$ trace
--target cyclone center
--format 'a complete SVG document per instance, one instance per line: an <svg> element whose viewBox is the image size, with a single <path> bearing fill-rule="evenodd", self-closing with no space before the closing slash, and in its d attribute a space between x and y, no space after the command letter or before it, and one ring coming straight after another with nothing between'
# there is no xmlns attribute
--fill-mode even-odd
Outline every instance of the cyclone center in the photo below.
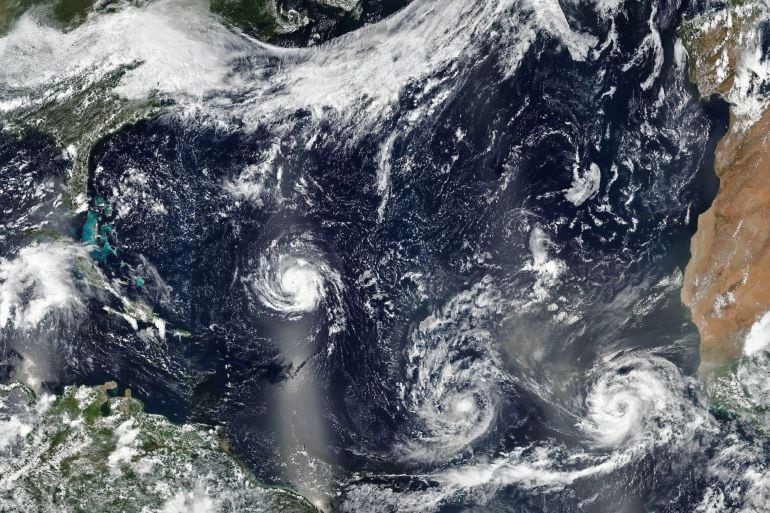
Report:
<svg viewBox="0 0 770 513"><path fill-rule="evenodd" d="M469 398L465 398L456 402L454 406L454 410L458 413L467 413L472 411L474 407L474 402Z"/></svg>
<svg viewBox="0 0 770 513"><path fill-rule="evenodd" d="M318 272L309 262L299 259L284 270L281 276L281 287L286 294L292 297L295 309L302 311L314 310L322 295L322 288L321 277Z"/></svg>

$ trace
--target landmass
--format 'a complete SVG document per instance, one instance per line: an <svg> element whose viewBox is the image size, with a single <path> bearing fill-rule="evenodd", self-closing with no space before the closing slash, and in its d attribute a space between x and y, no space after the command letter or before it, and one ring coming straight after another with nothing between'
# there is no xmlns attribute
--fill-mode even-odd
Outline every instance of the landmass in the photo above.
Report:
<svg viewBox="0 0 770 513"><path fill-rule="evenodd" d="M229 452L217 429L197 424L174 425L163 417L144 412L142 403L132 397L129 389L117 396L117 384L111 383L96 387L68 386L60 396L38 395L20 383L0 384L0 482L0 511L53 511L68 512L91 511L105 513L216 511L223 512L246 511L257 513L317 513L317 509L301 496L287 489L265 486L255 481L250 474Z"/></svg>
<svg viewBox="0 0 770 513"><path fill-rule="evenodd" d="M703 97L718 95L729 104L730 116L729 129L716 148L715 171L720 181L718 193L711 207L699 217L697 231L691 242L691 258L685 273L682 300L690 310L701 337L701 358L700 373L707 378L728 373L732 362L743 355L746 339L752 328L770 309L770 168L769 136L770 132L770 113L767 90L770 83L770 69L763 32L768 20L768 7L763 1L732 2L688 21L681 27L680 36L689 56L690 77Z"/></svg>

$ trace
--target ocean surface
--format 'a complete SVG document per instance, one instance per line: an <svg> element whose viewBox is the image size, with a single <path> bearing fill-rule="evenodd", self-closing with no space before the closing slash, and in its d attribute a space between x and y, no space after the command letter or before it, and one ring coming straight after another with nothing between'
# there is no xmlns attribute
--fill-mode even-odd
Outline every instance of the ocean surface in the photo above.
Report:
<svg viewBox="0 0 770 513"><path fill-rule="evenodd" d="M118 12L65 34L47 34L26 20L5 39L6 46L41 37L49 44L82 48L114 31L107 49L81 50L75 67L66 48L52 57L45 81L63 84L73 72L99 77L114 65L102 51L146 62L120 82L119 93L139 99L151 85L163 104L156 114L102 138L89 157L88 211L67 213L65 184L71 158L42 133L0 138L0 279L0 376L59 392L65 385L116 381L144 402L147 410L174 420L223 426L234 453L264 482L293 487L330 512L620 512L761 511L770 486L765 464L768 445L710 408L697 373L699 338L678 295L697 219L717 193L712 154L729 121L725 102L701 98L687 77L686 53L675 33L683 16L704 7L672 1L416 0L393 15L309 49L283 49L248 40L212 22L205 31L178 25L180 2L159 1L128 16ZM130 46L131 25L172 27L163 36L143 33L142 45ZM54 238L30 229L46 217L61 235ZM82 255L97 262L98 277L71 262ZM11 68L17 82L32 80Z"/></svg>

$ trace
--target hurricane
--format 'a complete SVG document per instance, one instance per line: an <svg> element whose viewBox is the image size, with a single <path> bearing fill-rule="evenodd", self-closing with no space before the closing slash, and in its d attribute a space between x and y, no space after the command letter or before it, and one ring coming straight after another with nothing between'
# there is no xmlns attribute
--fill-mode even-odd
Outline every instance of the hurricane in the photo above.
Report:
<svg viewBox="0 0 770 513"><path fill-rule="evenodd" d="M708 422L708 416L699 408L697 384L680 374L677 368L664 358L632 356L624 358L612 359L607 366L595 369L596 377L590 381L590 388L584 399L586 414L577 425L594 447L607 449L684 442L699 428Z"/></svg>
<svg viewBox="0 0 770 513"><path fill-rule="evenodd" d="M328 308L329 318L339 326L344 326L345 321L340 304L340 296L343 286L340 274L329 266L322 253L313 244L311 237L299 235L295 240L273 240L266 251L256 259L256 269L243 279L265 308L288 319L297 319L320 308Z"/></svg>
<svg viewBox="0 0 770 513"><path fill-rule="evenodd" d="M490 280L486 279L476 289L460 293L438 311L420 322L412 336L413 341L408 353L406 379L401 385L402 403L409 416L410 432L413 438L404 441L399 449L407 459L424 460L447 460L464 450L472 450L473 443L493 428L506 376L492 344L491 322L494 291L487 289Z"/></svg>
<svg viewBox="0 0 770 513"><path fill-rule="evenodd" d="M260 262L259 278L254 280L254 288L260 294L260 298L267 307L279 312L291 315L300 315L305 312L313 311L325 295L325 287L323 277L319 272L318 268L306 260L283 255L278 257L274 270L263 258Z"/></svg>

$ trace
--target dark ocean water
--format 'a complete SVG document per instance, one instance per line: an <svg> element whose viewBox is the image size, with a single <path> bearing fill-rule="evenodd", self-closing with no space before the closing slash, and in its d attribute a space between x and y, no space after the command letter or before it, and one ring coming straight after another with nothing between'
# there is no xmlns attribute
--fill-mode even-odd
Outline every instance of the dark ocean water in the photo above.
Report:
<svg viewBox="0 0 770 513"><path fill-rule="evenodd" d="M705 474L712 431L689 433L692 418L707 414L693 376L698 365L698 337L678 294L696 219L714 197L713 148L726 129L727 105L698 98L675 48L676 28L684 8L675 2L629 2L612 24L584 4L563 4L571 22L603 42L615 29L616 43L577 62L561 42L546 33L538 34L512 75L497 65L507 47L491 38L478 41L477 58L436 70L431 79L451 76L454 86L433 110L419 110L443 93L415 81L402 90L395 108L363 138L351 138L349 125L298 108L281 134L270 120L253 130L218 129L192 120L162 115L125 128L99 143L90 159L89 204L117 252L99 264L106 277L125 281L124 298L148 304L165 322L165 339L149 335L153 320L140 321L137 329L103 307L120 308L121 300L109 294L93 294L78 321L40 329L61 359L49 387L116 380L145 402L147 410L173 419L225 425L235 453L264 481L293 485L343 511L693 511L713 479ZM36 135L18 141L5 137L0 148L2 163L32 150L30 181L61 180L63 167L51 142ZM476 487L470 475L450 480L453 471L488 469L497 462L528 461L523 477L510 472ZM296 286L287 271L310 285L312 308L302 309L295 293L270 303L265 291ZM261 182L258 202L234 195L224 184L236 184L249 165ZM3 187L3 206L13 205L5 225L32 205ZM606 400L620 420L585 422ZM666 384L664 411L657 411L648 396L660 382ZM651 14L662 47L644 52ZM3 247L6 257L28 240L15 232ZM87 219L83 212L65 223L76 231ZM15 168L5 165L0 180L14 180ZM615 380L620 383L620 404L612 403ZM685 443L663 431L688 432ZM592 170L599 169L598 185L591 191ZM613 472L593 470L611 461ZM377 184L387 166L386 187Z"/></svg>

